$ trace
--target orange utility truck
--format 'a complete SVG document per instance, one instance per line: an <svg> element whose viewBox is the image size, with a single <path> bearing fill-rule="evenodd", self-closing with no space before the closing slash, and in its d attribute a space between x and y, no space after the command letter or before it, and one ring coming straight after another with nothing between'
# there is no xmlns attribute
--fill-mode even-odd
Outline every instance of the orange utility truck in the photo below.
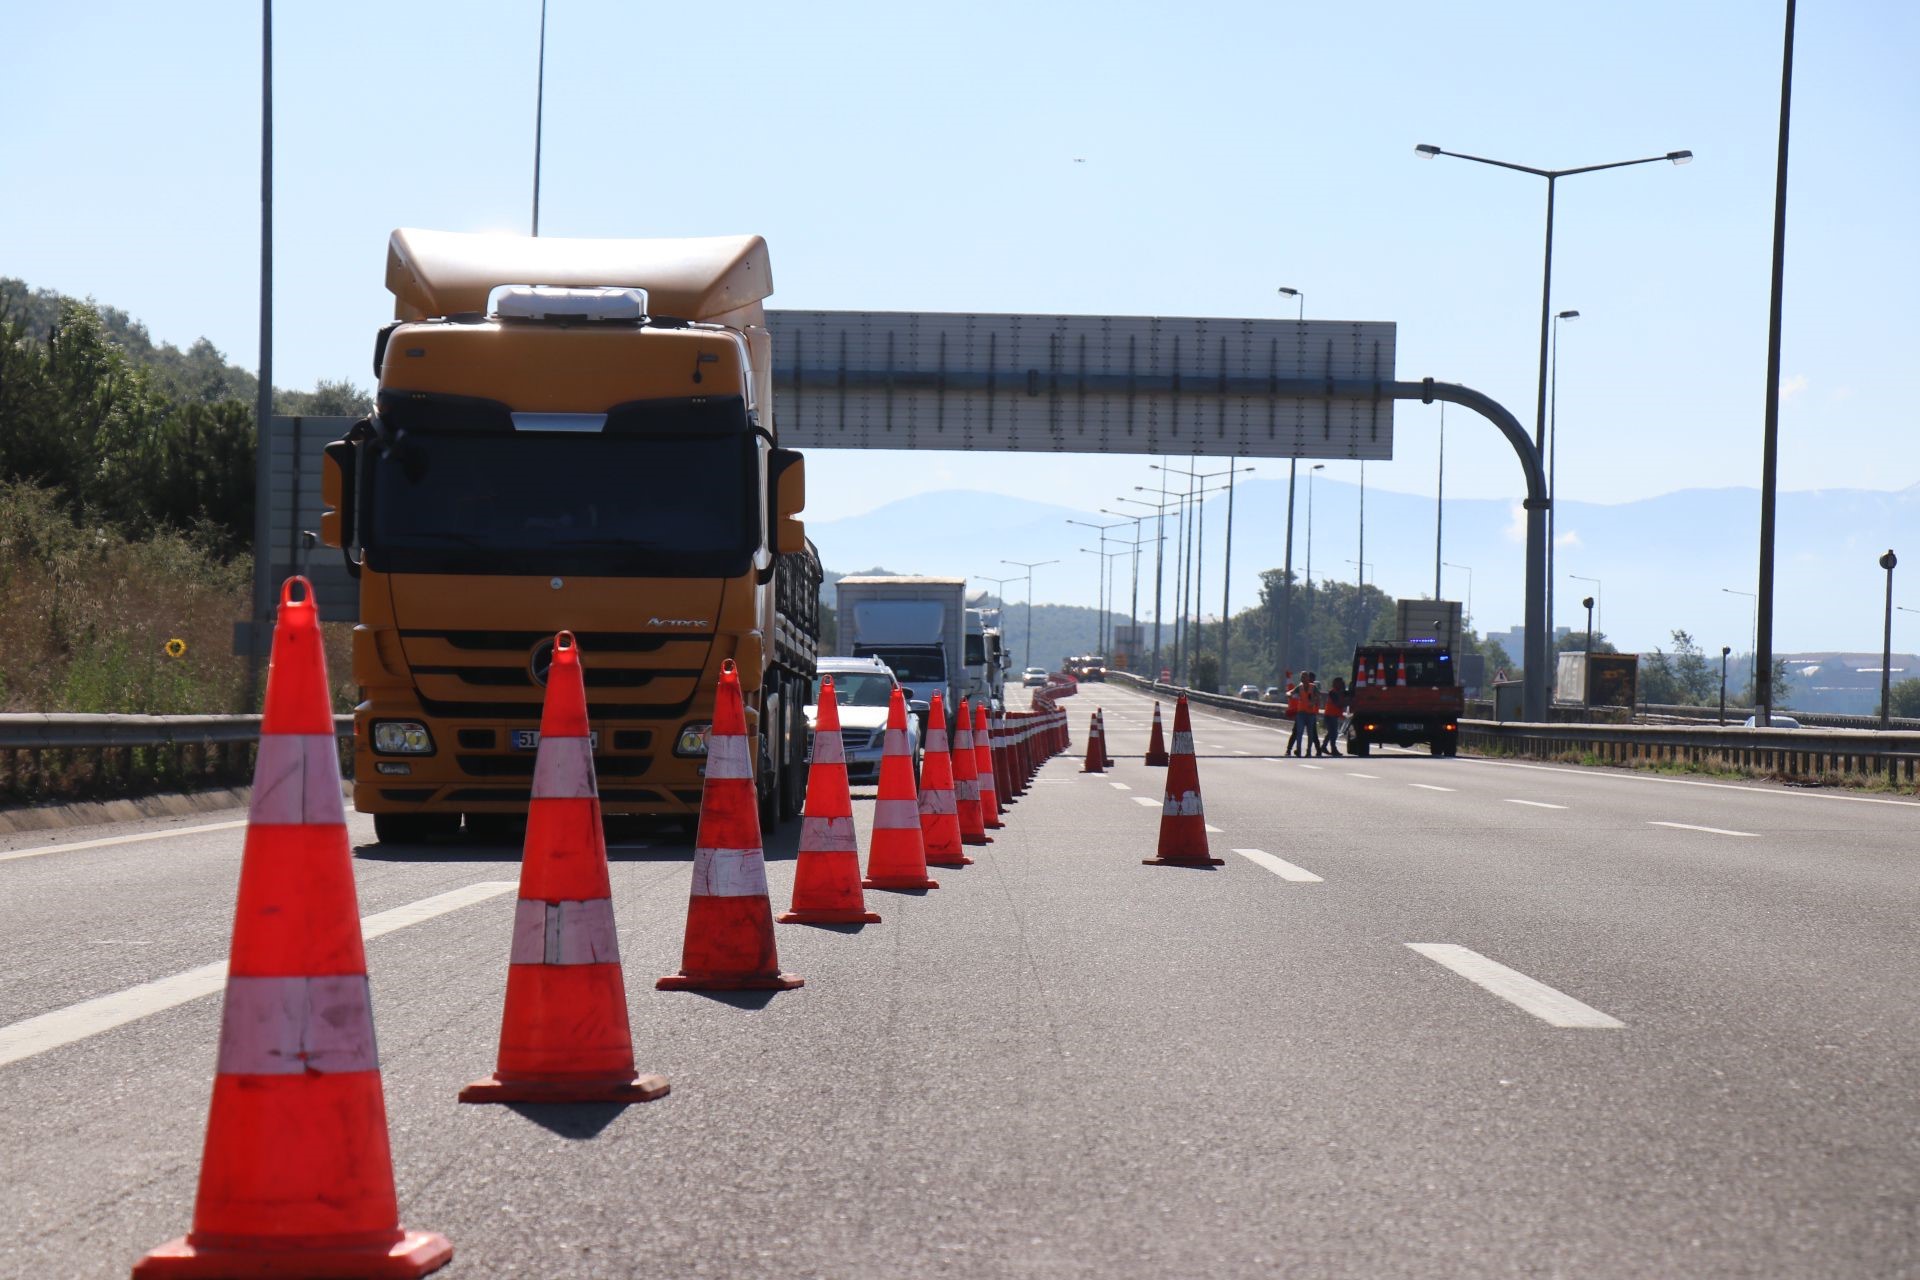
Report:
<svg viewBox="0 0 1920 1280"><path fill-rule="evenodd" d="M390 237L386 276L397 314L375 340L376 410L327 449L322 540L342 549L361 591L352 662L357 685L354 800L383 841L413 841L525 815L534 776L544 684L556 631L572 630L582 651L600 799L606 813L695 818L699 808L709 726L722 662L735 662L745 694L759 801L769 823L797 813L804 786L805 716L817 650L820 564L801 523L805 482L802 456L777 444L764 299L772 292L767 247L759 236L663 240L529 238L400 229Z"/></svg>

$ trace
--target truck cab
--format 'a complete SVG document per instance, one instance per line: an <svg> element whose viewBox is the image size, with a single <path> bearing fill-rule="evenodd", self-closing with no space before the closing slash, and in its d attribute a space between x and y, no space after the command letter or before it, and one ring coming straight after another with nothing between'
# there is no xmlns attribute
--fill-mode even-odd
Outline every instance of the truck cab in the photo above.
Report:
<svg viewBox="0 0 1920 1280"><path fill-rule="evenodd" d="M1410 746L1424 743L1436 757L1457 754L1458 722L1464 708L1464 694L1457 677L1451 652L1443 646L1413 642L1395 645L1362 645L1355 650L1350 686L1352 702L1346 737L1351 754L1365 758L1374 742Z"/></svg>

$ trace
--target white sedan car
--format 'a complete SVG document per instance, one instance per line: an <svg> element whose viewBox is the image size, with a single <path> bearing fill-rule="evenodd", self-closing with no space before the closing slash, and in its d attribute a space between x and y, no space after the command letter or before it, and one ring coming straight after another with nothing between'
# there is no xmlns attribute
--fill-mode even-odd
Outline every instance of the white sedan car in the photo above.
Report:
<svg viewBox="0 0 1920 1280"><path fill-rule="evenodd" d="M1046 669L1041 667L1029 667L1024 669L1022 679L1022 687L1044 687L1048 682L1048 673Z"/></svg>
<svg viewBox="0 0 1920 1280"><path fill-rule="evenodd" d="M810 735L816 724L822 676L831 676L836 690L842 738L850 783L878 784L891 692L902 687L891 669L878 658L829 657L819 660L810 703L804 709ZM907 718L908 748L917 780L921 756L921 719L913 710L924 710L924 704L910 702Z"/></svg>

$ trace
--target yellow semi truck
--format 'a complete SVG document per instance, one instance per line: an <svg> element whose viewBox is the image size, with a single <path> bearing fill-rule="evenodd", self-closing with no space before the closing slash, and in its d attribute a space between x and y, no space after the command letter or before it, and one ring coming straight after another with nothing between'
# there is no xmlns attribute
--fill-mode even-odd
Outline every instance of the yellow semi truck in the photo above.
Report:
<svg viewBox="0 0 1920 1280"><path fill-rule="evenodd" d="M376 338L377 409L326 450L321 540L342 550L361 591L352 662L357 685L354 800L383 841L409 842L507 822L527 811L553 635L571 629L582 647L600 797L607 813L690 818L698 813L707 734L721 662L735 661L746 693L763 819L771 825L796 813L804 790L807 704L817 651L820 563L799 518L806 488L801 454L778 447L772 404L771 345L762 302L772 292L767 247L759 236L663 240L530 238L399 229L390 238L386 275L397 317Z"/></svg>

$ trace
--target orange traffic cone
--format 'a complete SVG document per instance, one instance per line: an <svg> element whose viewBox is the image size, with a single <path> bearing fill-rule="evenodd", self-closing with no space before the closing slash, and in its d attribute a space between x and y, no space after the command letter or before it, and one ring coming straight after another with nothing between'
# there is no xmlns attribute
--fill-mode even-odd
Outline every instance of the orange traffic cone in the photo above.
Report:
<svg viewBox="0 0 1920 1280"><path fill-rule="evenodd" d="M990 830L1004 828L998 796L999 789L993 757L987 708L982 704L974 708L974 745L977 783L983 828Z"/></svg>
<svg viewBox="0 0 1920 1280"><path fill-rule="evenodd" d="M1150 740L1143 763L1148 766L1159 767L1167 767L1169 760L1163 736L1160 704L1156 700L1154 704Z"/></svg>
<svg viewBox="0 0 1920 1280"><path fill-rule="evenodd" d="M1176 703L1172 748L1164 801L1157 856L1143 861L1144 865L1223 865L1224 859L1210 857L1187 700L1183 694Z"/></svg>
<svg viewBox="0 0 1920 1280"><path fill-rule="evenodd" d="M650 1101L670 1091L665 1077L636 1072L593 760L579 647L570 631L555 636L533 780L496 1073L461 1090L461 1103Z"/></svg>
<svg viewBox="0 0 1920 1280"><path fill-rule="evenodd" d="M952 754L957 817L963 845L982 845L991 843L991 838L987 836L982 811L980 785L977 772L977 759L973 744L971 707L967 698L961 698L958 703L952 739Z"/></svg>
<svg viewBox="0 0 1920 1280"><path fill-rule="evenodd" d="M1405 660L1404 655L1399 655L1395 681L1396 685L1404 688L1407 684L1407 677Z"/></svg>
<svg viewBox="0 0 1920 1280"><path fill-rule="evenodd" d="M831 676L822 677L796 868L792 907L776 922L820 924L879 923L882 917L865 909L837 698Z"/></svg>
<svg viewBox="0 0 1920 1280"><path fill-rule="evenodd" d="M804 985L802 977L782 972L778 961L759 824L750 741L747 736L743 698L735 665L731 659L723 661L708 748L681 970L655 981L661 990L786 990Z"/></svg>
<svg viewBox="0 0 1920 1280"><path fill-rule="evenodd" d="M924 746L918 805L923 836L925 860L928 866L966 866L974 861L963 851L963 836L959 821L954 765L941 692L935 692L931 699L926 742Z"/></svg>
<svg viewBox="0 0 1920 1280"><path fill-rule="evenodd" d="M1104 773L1106 765L1106 756L1103 731L1100 721L1098 709L1090 716L1085 758L1082 773Z"/></svg>
<svg viewBox="0 0 1920 1280"><path fill-rule="evenodd" d="M908 746L905 696L897 686L891 694L867 869L863 888L887 890L920 890L938 888L938 882L929 878L915 783Z"/></svg>
<svg viewBox="0 0 1920 1280"><path fill-rule="evenodd" d="M228 969L217 1065L191 1233L150 1251L133 1269L134 1277L313 1276L418 1277L447 1263L453 1248L443 1236L400 1228L321 633L311 585L298 576L283 586L274 636Z"/></svg>

